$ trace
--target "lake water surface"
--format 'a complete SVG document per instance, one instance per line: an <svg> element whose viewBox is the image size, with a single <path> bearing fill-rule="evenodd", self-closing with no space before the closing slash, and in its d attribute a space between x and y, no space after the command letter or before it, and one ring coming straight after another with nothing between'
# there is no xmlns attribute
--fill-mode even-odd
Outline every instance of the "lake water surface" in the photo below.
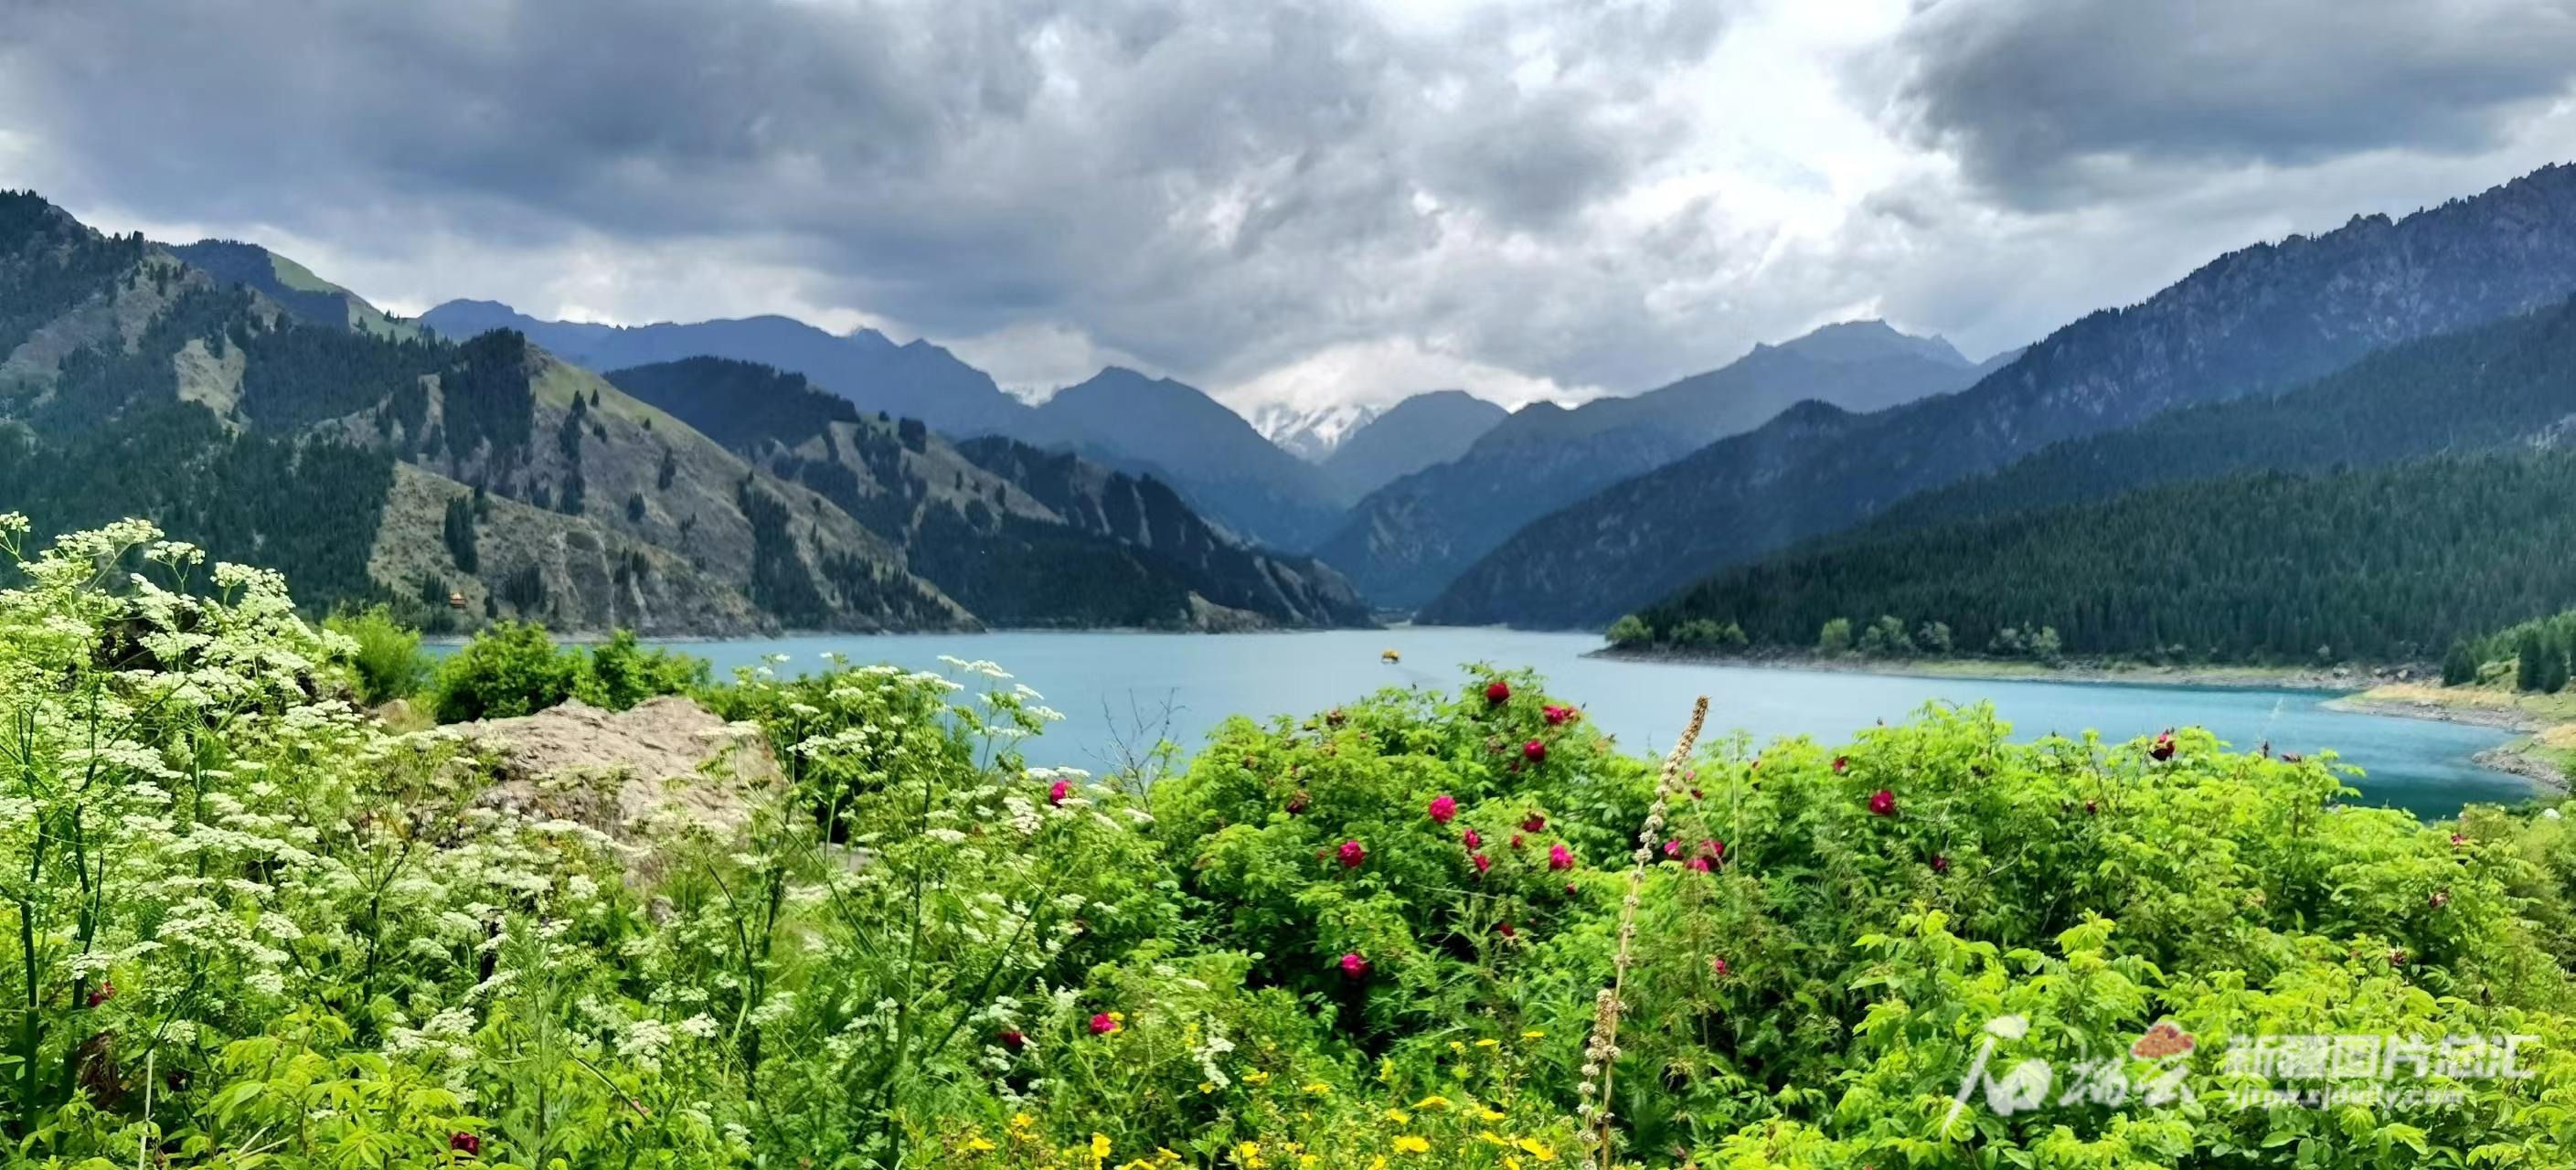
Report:
<svg viewBox="0 0 2576 1170"><path fill-rule="evenodd" d="M2528 781L2471 764L2470 756L2509 737L2490 728L2326 711L2323 693L1964 679L1927 679L1765 668L1613 661L1580 656L1601 645L1597 635L1429 627L1374 631L1218 635L1105 632L807 636L672 644L714 662L719 678L775 652L788 655L783 674L815 670L826 651L916 669L940 669L940 655L996 661L1068 717L1028 747L1031 762L1102 769L1142 724L1194 751L1226 715L1308 715L1388 686L1457 687L1463 663L1537 668L1551 693L1584 706L1590 718L1633 753L1668 748L1697 694L1712 698L1711 734L1745 730L1759 743L1796 734L1836 743L1878 720L1899 721L1926 703L1992 701L2020 738L2095 730L2116 741L2174 726L2201 725L2244 749L2268 739L2279 752L2333 749L2368 773L2356 783L2367 802L2402 806L2428 816L2451 816L2465 801L2518 802L2532 791ZM1384 647L1400 651L1401 666L1380 663Z"/></svg>

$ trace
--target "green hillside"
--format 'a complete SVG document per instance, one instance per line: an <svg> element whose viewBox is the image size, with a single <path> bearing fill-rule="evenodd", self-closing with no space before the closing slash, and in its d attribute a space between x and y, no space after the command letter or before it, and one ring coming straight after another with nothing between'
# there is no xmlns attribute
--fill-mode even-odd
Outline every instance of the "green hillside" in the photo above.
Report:
<svg viewBox="0 0 2576 1170"><path fill-rule="evenodd" d="M1840 618L1862 631L1887 616L1909 633L1939 621L1962 651L2015 652L2017 633L2053 627L2065 653L2234 661L2419 660L2439 656L2454 640L2565 607L2575 596L2576 453L2552 449L2434 458L2370 469L2304 474L2269 472L2151 487L2111 500L1938 525L1791 554L1717 575L1638 615L1660 638L1696 620L1738 624L1753 645L1814 646L1825 624Z"/></svg>

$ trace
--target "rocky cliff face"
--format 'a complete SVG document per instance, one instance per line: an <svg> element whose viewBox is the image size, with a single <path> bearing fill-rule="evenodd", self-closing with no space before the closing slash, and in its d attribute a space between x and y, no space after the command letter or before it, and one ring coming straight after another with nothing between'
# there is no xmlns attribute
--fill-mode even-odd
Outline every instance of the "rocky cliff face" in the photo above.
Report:
<svg viewBox="0 0 2576 1170"><path fill-rule="evenodd" d="M100 236L33 195L0 194L0 419L17 451L5 478L13 501L50 532L126 514L148 515L219 557L281 568L311 603L389 597L427 620L529 617L572 628L623 623L651 633L728 633L753 628L953 628L977 623L970 611L904 568L899 551L812 490L757 469L695 431L504 331L457 345L415 335L295 269L254 270L264 253L235 246L199 251L247 278L230 282L140 238ZM291 313L260 290L278 283L304 298ZM462 615L443 604L453 592L468 597Z"/></svg>
<svg viewBox="0 0 2576 1170"><path fill-rule="evenodd" d="M1472 567L1422 612L1425 621L1559 626L1599 625L1718 567L1743 562L1793 541L1848 526L1913 493L1988 471L2058 440L2117 429L2174 406L2278 391L2350 363L2379 347L2535 309L2576 289L2576 168L2557 166L2399 221L2364 216L2331 233L2251 247L2220 258L2136 306L2098 312L2056 332L1967 391L1855 418L1788 417L1582 499L1522 529Z"/></svg>
<svg viewBox="0 0 2576 1170"><path fill-rule="evenodd" d="M870 417L811 386L802 375L725 359L695 358L614 372L611 381L645 401L695 425L767 473L817 492L901 552L908 569L936 584L988 623L1020 626L1263 627L1365 624L1367 610L1338 578L1310 562L1246 548L1203 521L1169 486L996 436L954 445L916 421Z"/></svg>

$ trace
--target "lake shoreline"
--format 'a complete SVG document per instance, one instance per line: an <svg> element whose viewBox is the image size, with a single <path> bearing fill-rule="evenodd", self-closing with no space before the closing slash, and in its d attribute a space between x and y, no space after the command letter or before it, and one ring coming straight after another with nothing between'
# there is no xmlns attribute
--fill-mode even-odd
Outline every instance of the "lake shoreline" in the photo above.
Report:
<svg viewBox="0 0 2576 1170"><path fill-rule="evenodd" d="M2571 778L2571 749L2576 749L2576 720L2568 717L2557 697L2527 696L2471 686L2454 688L2415 683L2394 683L2329 701L2325 706L2336 711L2385 717L2409 718L2485 727L2521 733L2520 738L2475 754L2471 761L2485 768L2520 776L2561 793L2576 791L2576 778ZM2559 711L2533 710L2534 706L2561 706Z"/></svg>
<svg viewBox="0 0 2576 1170"><path fill-rule="evenodd" d="M2466 697L2489 692L2459 692L2392 675L2438 676L2422 667L2376 668L2366 676L2351 669L2224 666L2178 667L2099 662L2056 665L1973 659L1895 661L1823 656L1812 653L1722 654L1666 649L1644 650L1605 647L1585 653L1584 658L1655 664L1725 666L1926 679L2037 682L2113 686L2161 686L2213 690L2303 690L2336 694L2319 706L2342 713L2449 723L2521 733L2522 738L2474 753L2468 760L2480 768L2533 781L2541 789L2567 793L2576 789L2576 718L2560 719Z"/></svg>
<svg viewBox="0 0 2576 1170"><path fill-rule="evenodd" d="M1604 646L1582 656L1611 661L1837 672L1906 678L2008 681L2124 686L2168 686L2220 690L2302 690L2354 695L2388 683L2390 671L2421 672L2421 667L2373 668L2377 673L2361 673L2350 667L2160 666L2146 664L2072 661L2057 665L1973 658L1892 660L1783 651L1749 654L1727 654L1662 648L1645 650Z"/></svg>

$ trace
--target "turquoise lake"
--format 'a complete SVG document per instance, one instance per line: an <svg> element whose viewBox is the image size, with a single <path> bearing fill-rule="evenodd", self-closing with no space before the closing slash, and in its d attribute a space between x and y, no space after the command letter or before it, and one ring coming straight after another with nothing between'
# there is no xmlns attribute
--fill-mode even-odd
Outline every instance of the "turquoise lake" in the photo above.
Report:
<svg viewBox="0 0 2576 1170"><path fill-rule="evenodd" d="M2333 750L2368 773L2355 783L2368 803L2401 806L2428 816L2450 816L2465 802L2518 802L2533 790L2526 780L2473 765L2470 756L2510 737L2494 729L2328 711L2325 693L1904 677L1746 667L1623 662L1581 657L1601 644L1597 636L1454 628L1405 628L1376 631L1204 635L1115 632L1013 632L919 635L832 635L674 643L673 648L709 658L721 678L770 654L787 654L782 674L818 670L825 652L916 669L941 669L940 655L997 662L1067 717L1028 747L1031 762L1102 770L1118 757L1119 741L1164 734L1194 751L1227 715L1308 715L1388 686L1457 687L1463 663L1536 668L1553 694L1571 700L1630 751L1650 754L1671 744L1696 694L1712 698L1711 732L1746 731L1759 743L1796 734L1836 743L1879 720L1898 721L1927 703L1991 700L2021 738L2096 730L2115 741L2175 726L2200 725L2244 749L2268 739L2277 751ZM1385 647L1401 652L1400 666L1380 663Z"/></svg>

